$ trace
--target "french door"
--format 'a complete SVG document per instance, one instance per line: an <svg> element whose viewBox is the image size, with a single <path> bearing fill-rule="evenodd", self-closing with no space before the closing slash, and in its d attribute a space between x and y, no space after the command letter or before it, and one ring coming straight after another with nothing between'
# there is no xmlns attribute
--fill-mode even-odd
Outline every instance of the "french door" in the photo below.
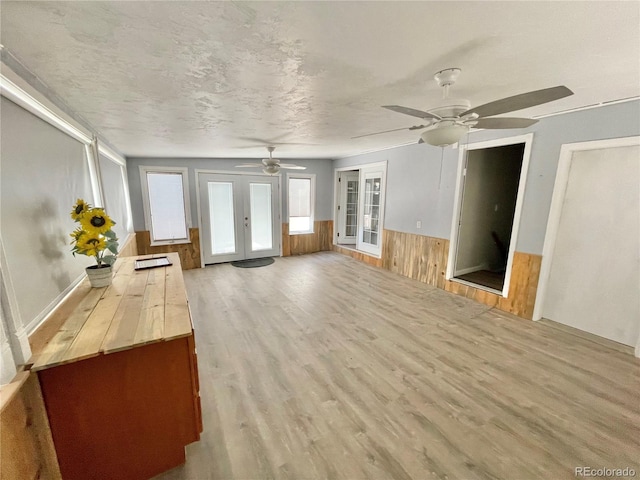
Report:
<svg viewBox="0 0 640 480"><path fill-rule="evenodd" d="M199 172L198 178L201 214L201 245L205 264L210 264L280 255L279 177L258 175L211 174Z"/></svg>
<svg viewBox="0 0 640 480"><path fill-rule="evenodd" d="M349 171L339 173L339 197L337 217L338 224L337 239L337 244L355 244L356 242L358 225L359 171Z"/></svg>
<svg viewBox="0 0 640 480"><path fill-rule="evenodd" d="M386 163L363 167L360 171L360 178L359 183L360 187L357 230L358 234L356 245L357 250L369 253L377 256L381 256L382 242L383 216L385 200L384 201L386 174Z"/></svg>

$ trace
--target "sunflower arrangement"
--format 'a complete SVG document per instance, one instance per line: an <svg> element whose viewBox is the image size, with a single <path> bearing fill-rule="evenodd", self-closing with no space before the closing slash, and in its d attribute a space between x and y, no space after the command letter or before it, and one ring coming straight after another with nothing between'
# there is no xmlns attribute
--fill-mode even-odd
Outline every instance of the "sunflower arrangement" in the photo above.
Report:
<svg viewBox="0 0 640 480"><path fill-rule="evenodd" d="M105 212L102 208L93 207L81 199L78 199L71 212L71 216L74 221L80 224L70 235L72 238L71 245L73 245L72 252L73 255L80 254L95 257L97 262L97 268L111 265L115 262L118 251L118 239L112 229L115 223Z"/></svg>

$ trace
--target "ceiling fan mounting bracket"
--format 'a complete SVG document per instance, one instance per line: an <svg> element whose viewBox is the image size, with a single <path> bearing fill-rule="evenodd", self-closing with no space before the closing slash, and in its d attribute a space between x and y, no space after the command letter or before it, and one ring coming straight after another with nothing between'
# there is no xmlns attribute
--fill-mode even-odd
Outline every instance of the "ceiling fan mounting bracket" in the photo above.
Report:
<svg viewBox="0 0 640 480"><path fill-rule="evenodd" d="M278 160L280 159L274 159L272 155L272 154L276 147L274 146L268 146L266 147L269 153L269 158L262 159L262 163L267 167L274 167L278 165L280 161Z"/></svg>
<svg viewBox="0 0 640 480"><path fill-rule="evenodd" d="M439 87L452 86L457 80L461 72L461 69L456 67L452 67L437 72L434 77Z"/></svg>
<svg viewBox="0 0 640 480"><path fill-rule="evenodd" d="M462 113L466 111L471 107L471 103L465 99L445 98L440 103L434 107L429 109L428 112L437 115L443 119L450 118L456 118Z"/></svg>

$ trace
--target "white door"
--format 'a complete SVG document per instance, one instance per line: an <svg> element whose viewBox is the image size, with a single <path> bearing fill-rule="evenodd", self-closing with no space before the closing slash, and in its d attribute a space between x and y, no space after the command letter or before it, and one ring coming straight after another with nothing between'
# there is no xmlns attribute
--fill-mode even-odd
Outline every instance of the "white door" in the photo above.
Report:
<svg viewBox="0 0 640 480"><path fill-rule="evenodd" d="M360 179L359 183L360 187L358 222L358 236L356 244L357 249L377 256L381 256L382 243L384 198L386 170L386 164L382 166L367 167L360 170Z"/></svg>
<svg viewBox="0 0 640 480"><path fill-rule="evenodd" d="M359 175L359 171L349 171L339 173L339 186L340 192L338 206L338 217L337 244L349 244L354 245L356 242L358 223Z"/></svg>
<svg viewBox="0 0 640 480"><path fill-rule="evenodd" d="M578 151L573 154L552 258L548 283L542 313L544 317L627 345L635 346L640 332L640 146L629 146L595 150Z"/></svg>
<svg viewBox="0 0 640 480"><path fill-rule="evenodd" d="M200 197L202 234L201 246L205 264L209 264L280 255L279 184L279 177L273 176L252 175L214 174L199 173L198 177Z"/></svg>

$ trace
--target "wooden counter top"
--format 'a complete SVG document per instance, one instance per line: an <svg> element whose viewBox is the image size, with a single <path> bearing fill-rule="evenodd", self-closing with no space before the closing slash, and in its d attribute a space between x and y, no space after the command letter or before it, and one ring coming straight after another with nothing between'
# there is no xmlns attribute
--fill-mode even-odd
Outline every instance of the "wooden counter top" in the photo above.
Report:
<svg viewBox="0 0 640 480"><path fill-rule="evenodd" d="M32 370L36 371L96 356L134 348L138 346L191 335L192 327L179 257L177 253L118 258L116 263L112 286L100 288L87 288L88 279L83 280L79 288L83 288L85 293L70 312L61 327L42 350L31 358ZM168 256L173 265L138 271L134 270L134 261L141 258L151 258Z"/></svg>

